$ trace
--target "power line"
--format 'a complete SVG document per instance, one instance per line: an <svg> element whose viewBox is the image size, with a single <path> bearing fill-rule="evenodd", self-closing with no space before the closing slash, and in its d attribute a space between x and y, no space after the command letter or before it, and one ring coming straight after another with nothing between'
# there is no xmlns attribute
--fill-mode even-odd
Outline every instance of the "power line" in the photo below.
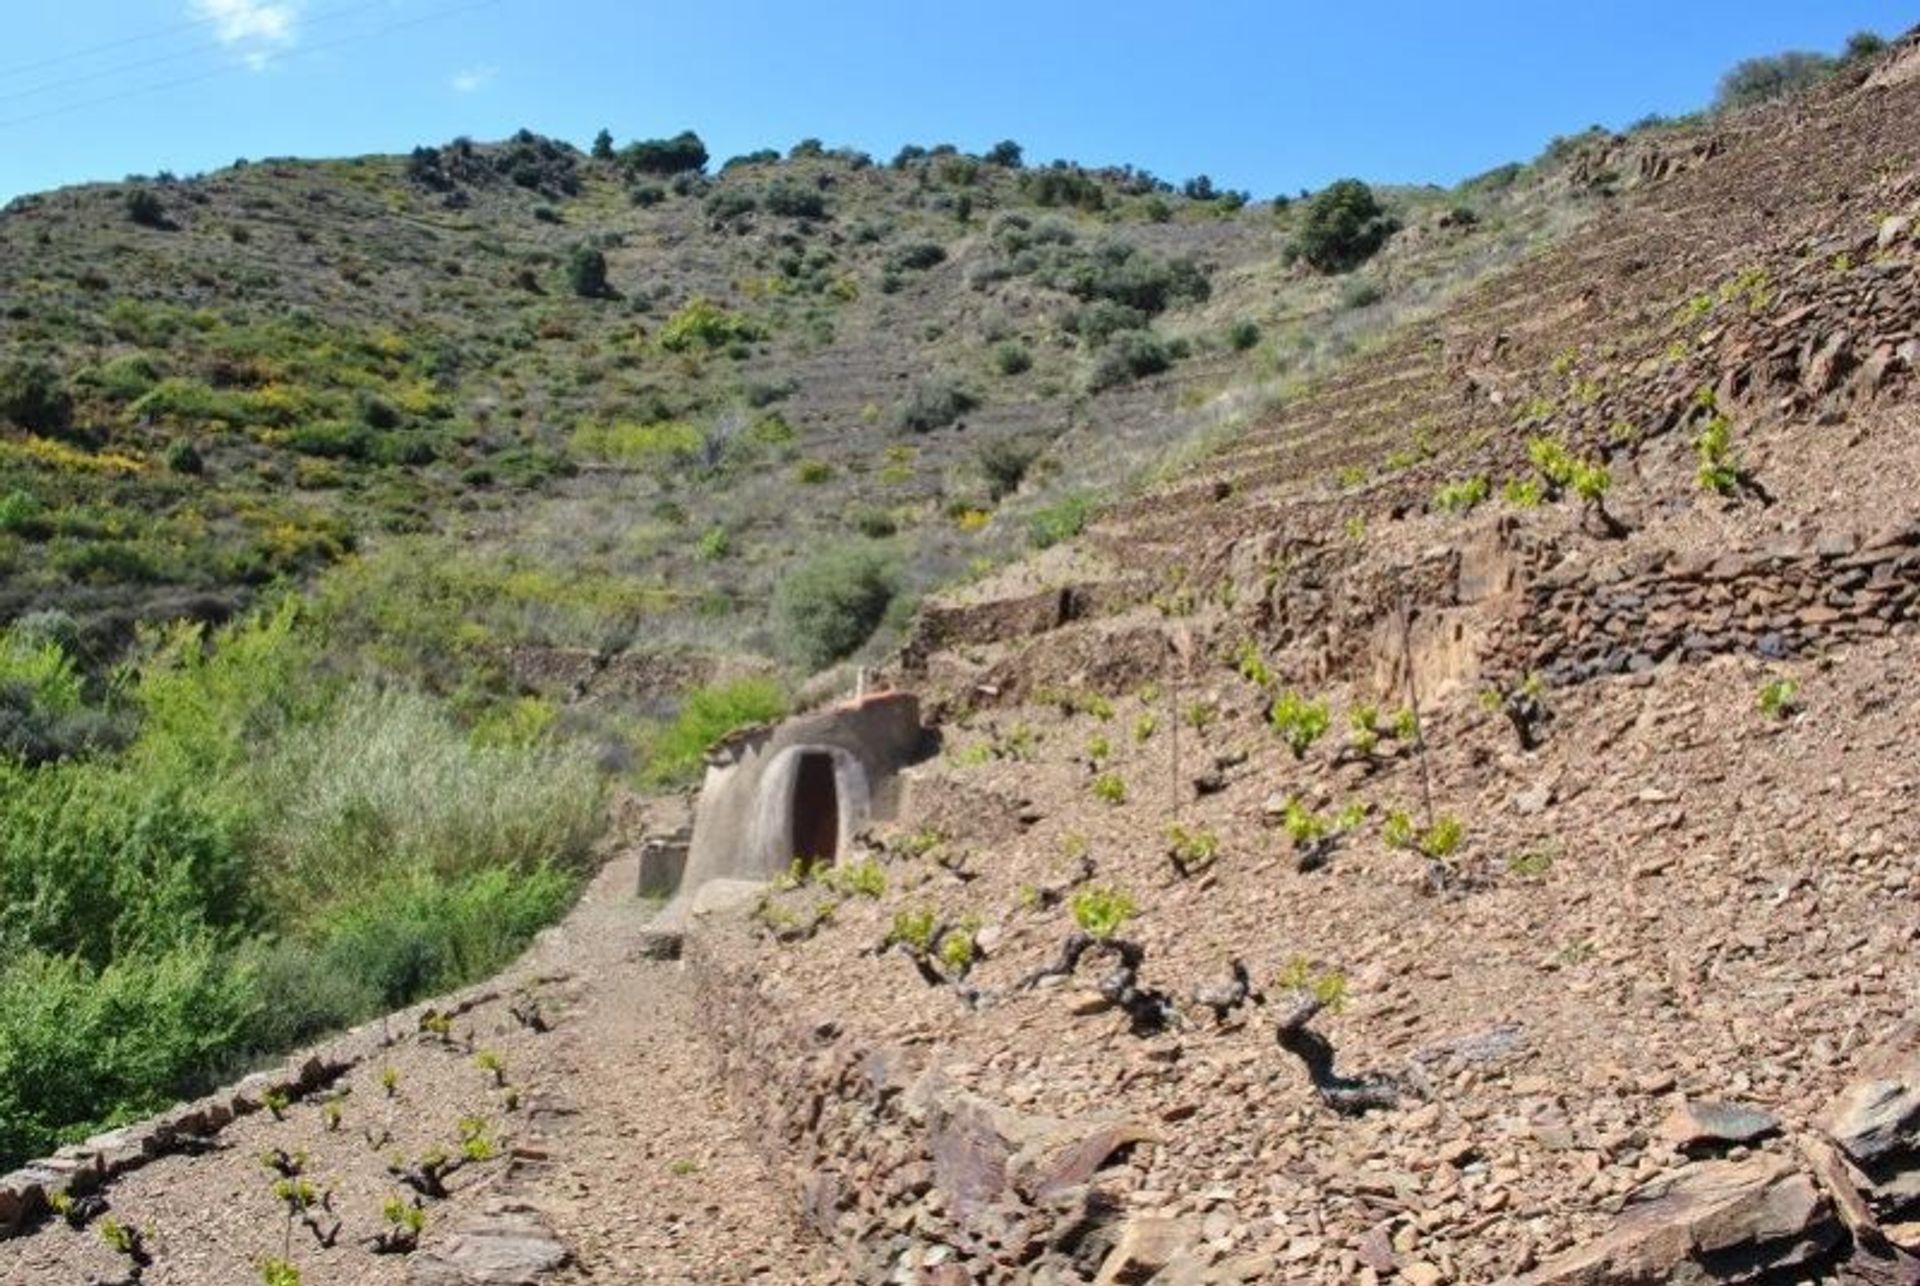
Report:
<svg viewBox="0 0 1920 1286"><path fill-rule="evenodd" d="M0 76L9 76L75 61L102 52L155 39L160 39L208 25L219 20L220 15L211 14L204 17L83 47L65 54L0 67Z"/></svg>
<svg viewBox="0 0 1920 1286"><path fill-rule="evenodd" d="M195 57L229 48L235 43L224 39L215 39L180 50L143 59L114 65L25 89L0 93L0 102L8 102L117 76L129 72ZM366 0L362 2L317 14L303 21L313 24L387 6L388 0Z"/></svg>
<svg viewBox="0 0 1920 1286"><path fill-rule="evenodd" d="M232 66L220 66L208 71L51 108L44 111L0 121L0 129L8 129L81 110L200 82L231 73ZM402 21L374 30L306 46L285 56L288 61L378 38L417 26L494 6L504 0L477 0L473 3L437 11Z"/></svg>

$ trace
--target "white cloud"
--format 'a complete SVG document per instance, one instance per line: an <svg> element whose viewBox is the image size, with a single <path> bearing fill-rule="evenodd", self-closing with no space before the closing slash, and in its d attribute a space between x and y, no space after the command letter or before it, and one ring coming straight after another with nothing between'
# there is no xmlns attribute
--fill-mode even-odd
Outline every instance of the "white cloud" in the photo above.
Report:
<svg viewBox="0 0 1920 1286"><path fill-rule="evenodd" d="M189 0L189 9L194 17L210 24L219 43L237 53L244 62L256 71L264 69L276 54L297 44L299 11L297 0Z"/></svg>
<svg viewBox="0 0 1920 1286"><path fill-rule="evenodd" d="M498 68L491 65L481 65L464 69L453 75L449 81L450 86L456 93L467 94L476 92L490 85L498 74Z"/></svg>

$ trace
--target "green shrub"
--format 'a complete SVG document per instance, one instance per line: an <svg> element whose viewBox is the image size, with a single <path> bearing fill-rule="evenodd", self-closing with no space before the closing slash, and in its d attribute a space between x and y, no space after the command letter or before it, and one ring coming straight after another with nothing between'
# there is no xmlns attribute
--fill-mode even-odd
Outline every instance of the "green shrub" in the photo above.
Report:
<svg viewBox="0 0 1920 1286"><path fill-rule="evenodd" d="M978 399L972 392L951 379L935 378L917 384L895 413L895 423L901 430L919 433L929 432L954 423L978 405Z"/></svg>
<svg viewBox="0 0 1920 1286"><path fill-rule="evenodd" d="M1148 315L1139 309L1100 298L1076 310L1068 319L1067 328L1092 347L1103 345L1118 333L1142 329L1148 325Z"/></svg>
<svg viewBox="0 0 1920 1286"><path fill-rule="evenodd" d="M1357 179L1342 179L1310 198L1298 232L1289 246L1289 252L1322 272L1343 272L1358 266L1373 256L1399 227L1399 221L1382 208L1368 185Z"/></svg>
<svg viewBox="0 0 1920 1286"><path fill-rule="evenodd" d="M944 247L938 243L929 241L906 242L890 252L885 261L885 267L889 272L924 271L933 268L945 261L947 253Z"/></svg>
<svg viewBox="0 0 1920 1286"><path fill-rule="evenodd" d="M230 967L208 937L190 937L167 949L131 952L101 969L76 957L30 949L11 953L0 967L0 1164L11 1165L51 1152L58 1142L155 1112L203 1087L241 1041L259 1003L244 974Z"/></svg>
<svg viewBox="0 0 1920 1286"><path fill-rule="evenodd" d="M72 399L58 373L45 363L13 361L0 368L0 419L32 432L44 434L55 433L67 427L72 413Z"/></svg>
<svg viewBox="0 0 1920 1286"><path fill-rule="evenodd" d="M704 297L695 297L671 316L661 329L659 341L662 348L670 352L686 351L698 345L708 348L722 348L739 341L751 342L761 338L760 329L751 322L720 307Z"/></svg>
<svg viewBox="0 0 1920 1286"><path fill-rule="evenodd" d="M816 219L825 218L827 211L824 197L819 190L788 179L780 179L768 185L762 196L762 204L769 213L782 217Z"/></svg>
<svg viewBox="0 0 1920 1286"><path fill-rule="evenodd" d="M774 620L787 651L802 663L818 670L851 654L870 638L884 619L900 588L892 558L875 546L858 544L827 551L801 565L781 582L774 597Z"/></svg>
<svg viewBox="0 0 1920 1286"><path fill-rule="evenodd" d="M597 248L583 245L574 248L570 254L567 265L567 280L574 294L583 298L601 298L609 295L608 266L605 254Z"/></svg>
<svg viewBox="0 0 1920 1286"><path fill-rule="evenodd" d="M1227 332L1228 343L1235 352L1244 352L1250 350L1258 343L1261 336L1260 326L1252 320L1244 319L1232 323Z"/></svg>
<svg viewBox="0 0 1920 1286"><path fill-rule="evenodd" d="M138 225L153 228L164 228L168 225L164 208L156 195L149 189L136 187L127 192L125 199L125 207L128 218Z"/></svg>
<svg viewBox="0 0 1920 1286"><path fill-rule="evenodd" d="M728 224L754 211L758 205L758 199L752 192L736 187L719 187L706 197L704 207L707 216L716 225Z"/></svg>
<svg viewBox="0 0 1920 1286"><path fill-rule="evenodd" d="M1340 291L1340 306L1347 310L1355 310L1371 306L1379 302L1384 297L1383 292L1378 284L1372 281L1350 280L1343 285Z"/></svg>
<svg viewBox="0 0 1920 1286"><path fill-rule="evenodd" d="M667 139L636 140L619 150L617 157L622 166L632 172L661 176L677 176L705 169L709 159L707 148L697 134L689 130Z"/></svg>
<svg viewBox="0 0 1920 1286"><path fill-rule="evenodd" d="M1014 341L1006 341L994 347L992 359L995 368L1000 374L1011 377L1024 373L1031 368L1033 359L1031 353L1025 345Z"/></svg>
<svg viewBox="0 0 1920 1286"><path fill-rule="evenodd" d="M1173 352L1169 345L1151 332L1143 330L1121 331L1101 353L1087 376L1089 392L1097 392L1166 371L1172 364Z"/></svg>
<svg viewBox="0 0 1920 1286"><path fill-rule="evenodd" d="M743 727L776 720L786 713L787 703L779 684L770 677L751 677L699 687L687 695L675 719L642 739L641 783L653 789L697 781L707 749L723 737Z"/></svg>
<svg viewBox="0 0 1920 1286"><path fill-rule="evenodd" d="M171 472L187 476L199 476L204 470L204 460L191 440L182 438L169 443L164 453L164 461Z"/></svg>
<svg viewBox="0 0 1920 1286"><path fill-rule="evenodd" d="M1018 489L1039 454L1038 446L1007 439L999 439L982 445L977 452L977 458L982 474L986 478L991 499L997 502Z"/></svg>
<svg viewBox="0 0 1920 1286"><path fill-rule="evenodd" d="M1091 493L1079 492L1064 497L1052 504L1034 512L1028 523L1029 544L1036 549L1044 549L1080 534L1084 529L1096 506L1096 499Z"/></svg>
<svg viewBox="0 0 1920 1286"><path fill-rule="evenodd" d="M1830 77L1838 65L1834 59L1824 54L1808 51L1789 51L1776 55L1752 58L1737 63L1722 76L1713 103L1714 111L1724 111L1746 107L1797 93Z"/></svg>

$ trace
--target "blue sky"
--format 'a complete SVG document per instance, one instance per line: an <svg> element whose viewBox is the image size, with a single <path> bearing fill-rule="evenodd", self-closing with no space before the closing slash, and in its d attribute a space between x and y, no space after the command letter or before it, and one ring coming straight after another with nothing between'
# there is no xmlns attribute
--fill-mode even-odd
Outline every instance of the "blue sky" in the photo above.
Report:
<svg viewBox="0 0 1920 1286"><path fill-rule="evenodd" d="M462 134L496 138L523 126L585 144L603 124L621 140L696 128L716 158L812 136L889 156L905 141L980 149L1008 136L1025 144L1028 158L1136 163L1175 181L1200 173L1263 198L1353 174L1379 181L1454 181L1508 160L1533 156L1550 135L1703 105L1722 70L1739 58L1794 47L1834 50L1857 28L1895 34L1920 19L1920 4L1872 0L1589 0L1579 3L1474 0L1061 2L660 3L636 0L9 0L0 7L0 199L61 184L169 169L185 174L248 157L402 151Z"/></svg>

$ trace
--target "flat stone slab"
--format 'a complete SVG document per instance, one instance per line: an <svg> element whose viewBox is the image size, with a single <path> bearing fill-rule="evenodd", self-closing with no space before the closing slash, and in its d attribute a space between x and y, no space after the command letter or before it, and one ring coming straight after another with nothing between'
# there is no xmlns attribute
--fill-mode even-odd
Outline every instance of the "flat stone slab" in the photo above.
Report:
<svg viewBox="0 0 1920 1286"><path fill-rule="evenodd" d="M408 1277L409 1286L532 1286L542 1276L568 1265L572 1257L537 1210L527 1206L504 1206L459 1224L442 1242L415 1253L409 1260Z"/></svg>
<svg viewBox="0 0 1920 1286"><path fill-rule="evenodd" d="M1677 1106L1661 1128L1664 1136L1683 1152L1700 1153L1753 1142L1777 1133L1781 1129L1779 1120L1769 1112L1746 1105L1704 1100L1687 1099Z"/></svg>

